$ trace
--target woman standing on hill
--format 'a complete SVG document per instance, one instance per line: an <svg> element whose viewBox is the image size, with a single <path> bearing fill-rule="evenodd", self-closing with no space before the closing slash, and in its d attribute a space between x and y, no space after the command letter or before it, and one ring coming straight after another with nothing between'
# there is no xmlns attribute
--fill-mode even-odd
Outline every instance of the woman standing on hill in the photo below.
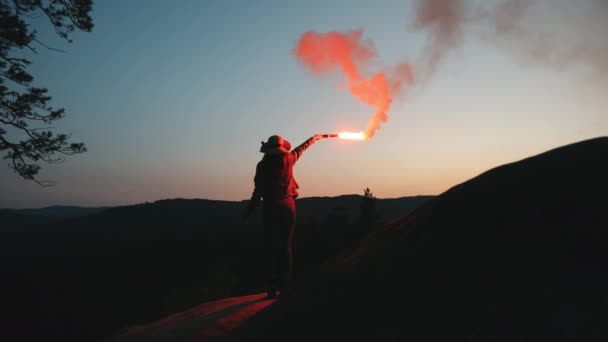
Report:
<svg viewBox="0 0 608 342"><path fill-rule="evenodd" d="M291 146L288 141L277 135L272 135L266 142L262 142L260 152L264 153L264 157L257 165L254 181L255 187L244 217L248 217L263 198L263 218L265 237L265 246L268 257L270 270L269 274L268 297L273 298L293 277L292 248L296 216L295 199L298 195L298 185L293 175L293 167L305 150L318 140L322 139L322 135L315 135L290 152Z"/></svg>

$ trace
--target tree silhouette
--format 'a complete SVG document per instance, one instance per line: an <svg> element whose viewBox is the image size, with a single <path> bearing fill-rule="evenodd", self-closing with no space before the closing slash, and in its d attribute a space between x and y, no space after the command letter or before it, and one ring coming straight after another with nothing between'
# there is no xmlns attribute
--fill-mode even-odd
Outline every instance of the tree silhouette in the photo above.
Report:
<svg viewBox="0 0 608 342"><path fill-rule="evenodd" d="M364 195L361 202L360 221L362 228L371 228L375 222L377 217L376 206L376 198L371 191L369 187L364 188Z"/></svg>
<svg viewBox="0 0 608 342"><path fill-rule="evenodd" d="M92 0L0 0L0 151L4 154L3 159L10 161L9 166L19 175L25 179L34 181L41 185L53 185L51 181L39 181L36 176L41 168L40 162L53 163L63 162L64 156L86 152L85 144L69 142L69 136L65 134L54 134L50 125L64 116L64 108L54 108L50 105L51 97L47 95L47 89L32 86L33 76L25 70L32 62L24 57L23 51L28 50L36 54L39 46L50 50L61 51L50 47L37 39L37 32L25 21L43 17L47 17L56 34L71 43L70 34L76 29L89 32L93 29L93 22L89 14L92 9ZM39 124L42 127L32 127Z"/></svg>

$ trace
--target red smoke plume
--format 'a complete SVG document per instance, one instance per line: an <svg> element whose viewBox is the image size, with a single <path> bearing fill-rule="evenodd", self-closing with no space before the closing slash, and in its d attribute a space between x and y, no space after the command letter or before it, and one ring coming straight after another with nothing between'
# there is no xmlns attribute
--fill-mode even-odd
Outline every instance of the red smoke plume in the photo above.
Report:
<svg viewBox="0 0 608 342"><path fill-rule="evenodd" d="M608 7L605 2L548 1L543 7L541 1L525 0L499 0L495 2L476 2L464 0L415 0L413 10L413 30L426 33L427 43L415 69L417 81L426 81L430 79L449 51L462 45L467 28L475 27L488 41L505 43L517 51L539 63L561 67L576 63L585 66L594 77L608 83L608 40L604 38L608 29ZM413 85L414 73L410 64L399 64L391 73L380 72L368 77L363 72L366 65L377 57L371 41L362 38L362 31L320 33L310 31L303 34L298 43L294 53L310 70L321 75L339 71L344 74L351 94L361 102L376 109L364 133L367 138L372 137L382 124L387 122L392 98L401 92L403 85Z"/></svg>
<svg viewBox="0 0 608 342"><path fill-rule="evenodd" d="M371 41L362 39L362 31L318 33L310 30L302 35L294 52L297 57L313 72L322 75L337 71L342 72L345 76L350 93L363 104L375 108L375 112L369 121L367 129L364 133L366 138L372 138L382 123L386 123L388 119L387 114L392 102L392 97L402 89L403 83L413 83L413 74L409 65L405 64L399 65L392 74L388 75L384 72L379 72L367 78L362 72L366 64L377 57Z"/></svg>

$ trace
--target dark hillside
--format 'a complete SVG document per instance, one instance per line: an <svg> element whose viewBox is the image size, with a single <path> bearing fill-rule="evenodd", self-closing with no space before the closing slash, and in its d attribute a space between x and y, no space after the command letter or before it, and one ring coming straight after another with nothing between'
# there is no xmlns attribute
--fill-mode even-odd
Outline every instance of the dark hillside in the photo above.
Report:
<svg viewBox="0 0 608 342"><path fill-rule="evenodd" d="M312 340L495 341L586 341L608 339L608 271L608 138L602 137L562 147L521 161L496 168L451 189L412 213L378 230L349 254L326 265L313 275L302 280L283 298L268 310L255 317L233 336L233 340L307 341Z"/></svg>
<svg viewBox="0 0 608 342"><path fill-rule="evenodd" d="M83 216L95 214L107 209L107 207L91 207L69 206L51 206L47 207L34 209L0 209L0 213L3 212L10 211L15 212L26 215L33 215L64 219L67 218L81 217Z"/></svg>
<svg viewBox="0 0 608 342"><path fill-rule="evenodd" d="M247 224L242 223L241 216L245 204L240 202L176 199L107 209L95 214L30 226L2 227L0 243L0 266L4 272L1 295L3 321L20 333L32 339L40 338L65 341L97 340L129 325L151 321L172 313L215 299L252 293L261 289L265 282L262 229L258 212ZM298 203L300 219L297 228L295 261L298 272L302 274L335 255L366 234L370 229L358 225L361 196L352 196L299 199ZM406 213L431 197L396 198L401 205L401 213ZM378 200L378 208L383 209L382 200Z"/></svg>
<svg viewBox="0 0 608 342"><path fill-rule="evenodd" d="M64 219L68 219L96 214L106 209L105 207L97 207L93 208L73 206L53 206L37 209L0 209L0 222L2 222L2 228L13 227L20 227L46 223Z"/></svg>
<svg viewBox="0 0 608 342"><path fill-rule="evenodd" d="M16 212L9 210L0 210L0 221L2 225L1 229L12 228L36 225L51 222L52 220L51 218L44 216L23 214L23 213Z"/></svg>

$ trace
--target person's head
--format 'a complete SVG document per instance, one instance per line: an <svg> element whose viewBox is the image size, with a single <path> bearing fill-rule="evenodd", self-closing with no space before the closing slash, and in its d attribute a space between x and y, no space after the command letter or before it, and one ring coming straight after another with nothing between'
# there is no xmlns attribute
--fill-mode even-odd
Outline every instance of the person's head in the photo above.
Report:
<svg viewBox="0 0 608 342"><path fill-rule="evenodd" d="M278 135L270 136L266 142L261 142L262 145L259 152L272 154L281 153L288 153L291 149L291 144L286 140L282 137Z"/></svg>

